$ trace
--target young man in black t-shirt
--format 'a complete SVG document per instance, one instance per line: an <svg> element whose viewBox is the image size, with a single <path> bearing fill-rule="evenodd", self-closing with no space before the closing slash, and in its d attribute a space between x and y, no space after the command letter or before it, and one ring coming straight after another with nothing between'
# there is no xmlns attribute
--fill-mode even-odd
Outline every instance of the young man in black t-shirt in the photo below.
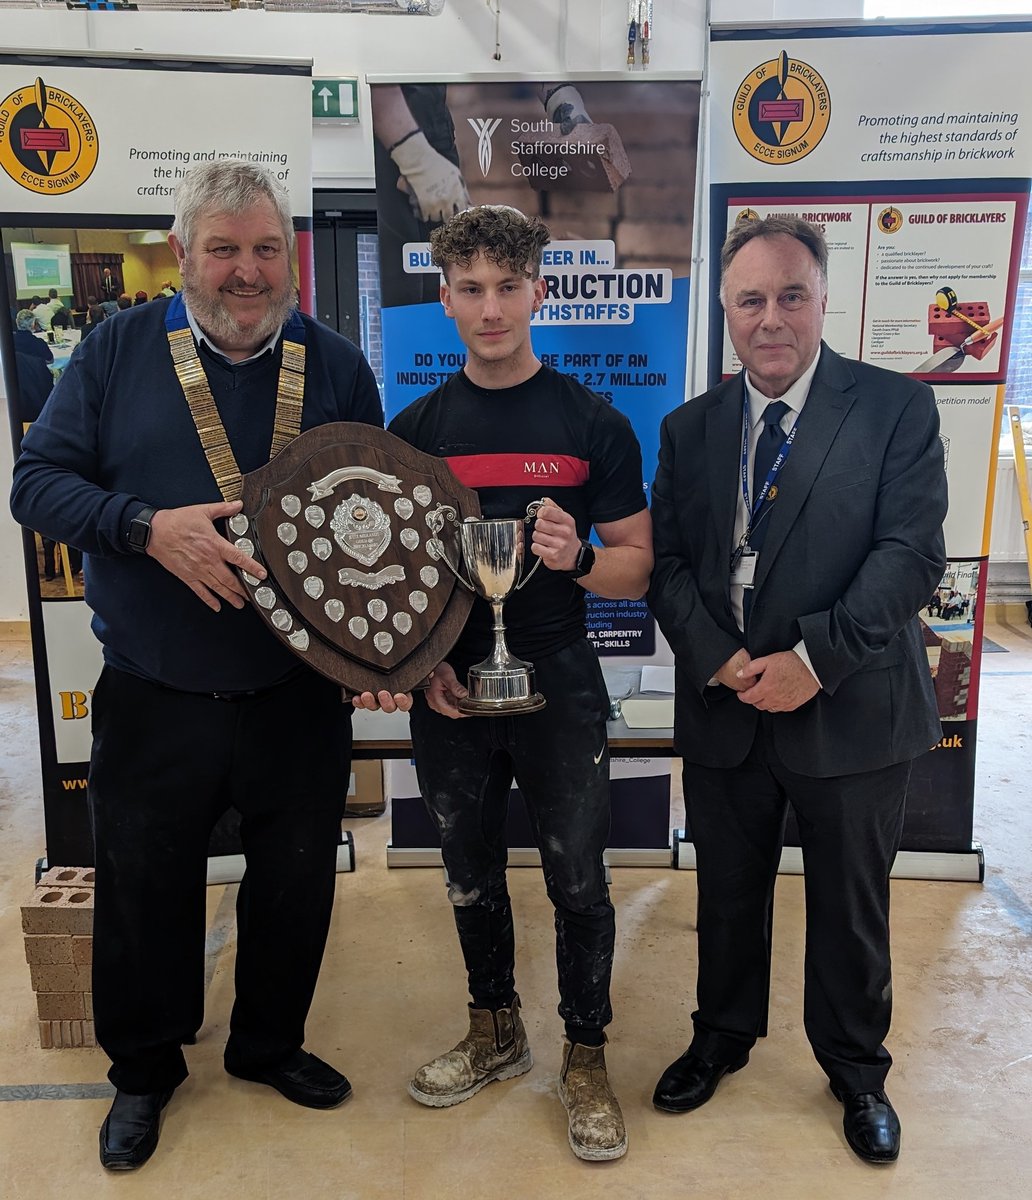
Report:
<svg viewBox="0 0 1032 1200"><path fill-rule="evenodd" d="M469 1033L454 1049L421 1067L408 1089L417 1101L437 1108L461 1103L489 1082L523 1074L533 1065L514 985L514 933L506 879L505 813L513 779L523 792L556 916L560 1007L566 1030L558 1090L569 1115L569 1137L575 1155L592 1160L618 1158L628 1145L622 1115L606 1076L604 1051L615 926L601 859L610 824L606 723L609 702L596 655L585 634L585 590L612 598L638 598L647 587L652 561L650 517L643 497L640 449L626 417L572 379L542 365L531 346L530 322L545 297L539 261L550 234L540 221L503 206L480 206L457 215L430 236L435 263L445 273L440 297L469 352L465 368L396 417L389 429L421 450L444 457L461 482L477 490L485 517L521 517L532 500L548 497L535 522L530 548L543 562L526 587L505 601L506 638L514 655L531 660L547 709L513 716L459 719L465 672L491 650L491 609L479 598L459 642L412 708L411 730L420 789L439 832L471 996ZM596 550L587 540L593 525L603 546Z"/></svg>

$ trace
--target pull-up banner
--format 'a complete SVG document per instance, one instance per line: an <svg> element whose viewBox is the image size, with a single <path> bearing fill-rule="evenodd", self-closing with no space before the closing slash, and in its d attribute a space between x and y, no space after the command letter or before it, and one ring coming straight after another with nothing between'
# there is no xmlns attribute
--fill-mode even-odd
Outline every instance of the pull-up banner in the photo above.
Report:
<svg viewBox="0 0 1032 1200"><path fill-rule="evenodd" d="M710 53L710 260L716 273L721 243L735 221L778 213L800 216L823 228L831 251L825 338L833 350L928 381L937 395L951 500L945 528L948 563L941 585L920 617L943 724L939 746L916 762L910 788L902 849L972 855L974 769L978 687L996 449L1032 169L1032 82L1026 69L1032 47L1032 24L962 23L712 29ZM739 370L714 287L709 312L709 374L712 381Z"/></svg>
<svg viewBox="0 0 1032 1200"><path fill-rule="evenodd" d="M267 165L289 189L298 237L299 279L303 302L311 297L311 63L160 59L141 56L63 55L47 51L46 55L0 54L0 229L5 265L0 284L6 316L0 334L6 392L15 456L24 430L74 352L80 330L54 330L48 363L15 349L10 317L32 297L55 289L66 308L81 311L87 304L86 281L108 267L114 293L155 295L167 281L178 287L176 259L165 243L176 183L194 163L236 156ZM91 612L84 600L80 556L26 531L25 551L41 746L47 853L50 863L84 866L93 860L85 801L92 689L101 669L101 650L90 629Z"/></svg>
<svg viewBox="0 0 1032 1200"><path fill-rule="evenodd" d="M543 362L572 375L628 416L642 447L646 487L652 483L661 417L684 400L700 84L697 79L631 79L611 81L372 83L383 311L385 406L388 419L452 375L465 362L465 348L439 301L440 272L431 264L427 237L442 215L473 204L503 204L543 218L553 237L541 263L547 296L532 326L534 348ZM601 656L648 657L655 649L654 622L643 601L612 601L589 596L588 632Z"/></svg>

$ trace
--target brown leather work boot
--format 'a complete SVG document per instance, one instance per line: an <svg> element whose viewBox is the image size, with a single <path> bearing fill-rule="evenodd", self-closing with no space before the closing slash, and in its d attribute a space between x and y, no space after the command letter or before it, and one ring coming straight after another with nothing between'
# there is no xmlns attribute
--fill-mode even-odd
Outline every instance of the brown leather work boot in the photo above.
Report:
<svg viewBox="0 0 1032 1200"><path fill-rule="evenodd" d="M519 997L515 998L511 1009L489 1010L469 1007L469 1033L452 1050L421 1067L409 1085L409 1095L422 1104L433 1107L453 1106L470 1098L489 1082L516 1077L530 1071L533 1061L519 1010Z"/></svg>
<svg viewBox="0 0 1032 1200"><path fill-rule="evenodd" d="M589 1161L611 1160L623 1156L627 1150L627 1136L620 1106L609 1084L604 1055L604 1046L587 1046L571 1043L564 1037L562 1063L558 1087L559 1096L569 1115L569 1143L577 1157Z"/></svg>

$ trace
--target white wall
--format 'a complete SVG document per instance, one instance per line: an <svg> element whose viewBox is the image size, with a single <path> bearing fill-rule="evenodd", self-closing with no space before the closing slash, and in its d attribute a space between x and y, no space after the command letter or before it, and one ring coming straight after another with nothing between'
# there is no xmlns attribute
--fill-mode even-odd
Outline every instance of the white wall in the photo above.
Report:
<svg viewBox="0 0 1032 1200"><path fill-rule="evenodd" d="M241 11L221 13L126 13L111 21L109 14L60 14L5 11L3 37L5 48L89 49L99 51L139 50L172 56L217 55L219 48L235 56L312 58L314 76L448 75L486 72L499 75L556 74L626 70L626 0L527 0L503 5L501 28L502 61L494 62L495 18L483 0L449 0L444 12L435 18L354 14L294 14ZM315 186L373 186L372 148L367 89L363 83L360 99L366 117L359 126L340 129L316 126L313 159ZM652 48L652 71L702 71L705 36L705 0L679 0L664 5Z"/></svg>

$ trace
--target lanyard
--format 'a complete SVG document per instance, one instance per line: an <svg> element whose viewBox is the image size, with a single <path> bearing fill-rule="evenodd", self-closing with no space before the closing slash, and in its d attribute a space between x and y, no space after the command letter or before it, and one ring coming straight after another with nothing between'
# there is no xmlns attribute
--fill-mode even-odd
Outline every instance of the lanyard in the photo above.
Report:
<svg viewBox="0 0 1032 1200"><path fill-rule="evenodd" d="M204 372L187 318L182 293L176 293L166 312L165 323L175 371L185 396L207 460L225 501L240 499L241 474ZM296 312L292 310L283 328L283 340L270 459L280 452L300 431L303 409L305 365L305 328Z"/></svg>
<svg viewBox="0 0 1032 1200"><path fill-rule="evenodd" d="M749 399L743 372L743 423L741 469L742 493L748 519L747 527L743 539L743 544L747 544L749 535L756 523L756 519L768 497L772 500L776 497L776 490L771 494L774 481L788 457L798 428L798 416L777 455L757 496L754 507L750 505L748 481L749 445L749 422L750 410Z"/></svg>

